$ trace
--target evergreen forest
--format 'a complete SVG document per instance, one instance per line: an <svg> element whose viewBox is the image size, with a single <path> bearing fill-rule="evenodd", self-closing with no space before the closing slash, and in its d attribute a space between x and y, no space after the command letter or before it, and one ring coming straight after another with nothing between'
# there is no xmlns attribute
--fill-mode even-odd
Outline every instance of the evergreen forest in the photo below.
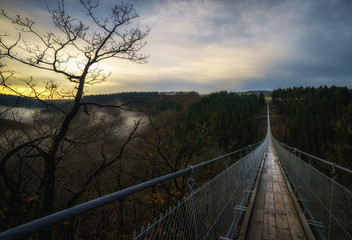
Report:
<svg viewBox="0 0 352 240"><path fill-rule="evenodd" d="M82 106L58 151L55 177L54 210L58 211L197 164L261 141L266 135L266 104L263 93L236 93L223 91L201 96L195 92L175 92L169 93L147 92L132 92L113 94L84 96L82 100ZM41 210L43 203L43 188L45 164L39 152L46 149L49 141L58 131L57 124L62 121L62 113L56 109L64 111L72 105L72 100L52 100L40 103L34 99L29 99L7 95L0 95L1 104L0 119L0 232L41 217ZM352 144L352 91L344 87L329 87L323 86L318 88L308 87L300 87L273 90L270 107L272 130L274 137L281 142L306 152L351 169ZM188 176L183 175L74 218L59 225L52 229L53 237L81 239L128 239L134 231L147 224L183 199L190 192L187 184ZM197 171L195 175L195 188L200 186L226 168L225 162L218 162L209 167ZM227 160L232 164L247 153L240 152L235 157ZM29 115L14 110L19 108L31 110L30 120L25 118Z"/></svg>
<svg viewBox="0 0 352 240"><path fill-rule="evenodd" d="M351 90L345 87L333 87L322 86L317 88L309 87L304 88L300 87L273 90L272 94L275 116L273 131L274 137L283 143L324 159L351 169L352 165L352 97Z"/></svg>

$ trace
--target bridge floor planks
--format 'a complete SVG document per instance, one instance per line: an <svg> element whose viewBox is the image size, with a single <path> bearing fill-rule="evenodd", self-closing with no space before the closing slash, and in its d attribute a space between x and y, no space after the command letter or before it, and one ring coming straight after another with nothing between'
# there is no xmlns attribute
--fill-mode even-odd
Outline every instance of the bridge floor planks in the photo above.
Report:
<svg viewBox="0 0 352 240"><path fill-rule="evenodd" d="M249 225L249 229L247 239L295 239L293 240L307 239L298 216L293 203L291 199L277 159L275 156L273 147L270 142L268 147L263 166L256 198L254 204L252 216Z"/></svg>

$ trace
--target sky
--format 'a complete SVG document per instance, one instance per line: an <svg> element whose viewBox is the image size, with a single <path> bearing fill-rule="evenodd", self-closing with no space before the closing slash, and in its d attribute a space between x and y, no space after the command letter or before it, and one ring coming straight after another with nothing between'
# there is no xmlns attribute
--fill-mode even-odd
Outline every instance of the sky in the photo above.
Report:
<svg viewBox="0 0 352 240"><path fill-rule="evenodd" d="M269 90L298 86L345 86L352 89L352 1L347 0L143 0L128 0L134 5L136 12L141 16L132 24L138 24L141 29L151 28L146 40L147 44L140 52L149 56L148 64L138 64L123 60L108 60L98 65L107 73L111 73L110 77L102 83L87 87L88 94L114 93L128 91L196 91L200 93L207 93L224 90L230 91ZM43 33L49 29L53 32L50 15L46 8L56 8L56 0L0 0L0 8L12 15L20 14L36 21L36 28ZM17 80L12 85L19 88L24 87L19 80L31 76L39 85L47 79L52 79L60 83L63 88L71 88L63 77L55 74L24 67L11 61L5 60L8 67L16 70ZM65 7L72 16L76 16L85 22L87 17L78 0L65 1ZM114 0L102 0L96 13L105 16L109 14L110 7L118 2ZM5 32L10 33L9 41L14 27L1 16L0 21L0 34Z"/></svg>

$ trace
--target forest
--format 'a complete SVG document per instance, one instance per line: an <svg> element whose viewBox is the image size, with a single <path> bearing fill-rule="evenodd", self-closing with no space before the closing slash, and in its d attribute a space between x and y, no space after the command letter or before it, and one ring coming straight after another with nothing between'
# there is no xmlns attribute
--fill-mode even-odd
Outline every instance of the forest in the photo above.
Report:
<svg viewBox="0 0 352 240"><path fill-rule="evenodd" d="M255 143L263 139L266 131L266 104L263 94L237 93L222 91L202 96L195 92L160 93L156 92L134 92L86 96L82 98L82 106L58 151L54 175L55 191L53 196L55 212L101 196L174 172ZM40 217L43 205L45 164L39 152L45 150L49 141L58 131L57 124L62 121L61 113L54 109L68 109L72 104L72 100L53 100L42 103L32 99L7 95L0 95L2 107L0 122L0 217L0 232ZM329 87L323 86L318 88L308 87L299 87L273 90L270 107L272 131L275 138L288 145L351 169L352 143L352 91L344 87ZM163 183L72 219L51 229L52 238L93 239L102 239L109 238L122 239L130 237L134 230L138 230L176 204L188 194L187 176L182 176ZM197 172L195 176L196 186L200 186L225 168L225 164L221 162ZM30 121L21 121L3 117L13 108L34 109ZM231 164L241 157L242 153L231 160Z"/></svg>
<svg viewBox="0 0 352 240"><path fill-rule="evenodd" d="M180 170L262 140L266 130L266 105L263 95L229 93L224 91L202 96L194 92L183 92L170 94L153 92L138 93L134 92L106 95L87 96L82 98L82 105L57 153L54 178L55 190L53 197L53 208L55 212L163 175ZM71 100L47 101L42 108L35 104L31 122L17 122L11 119L0 118L0 193L0 232L40 217L44 206L46 166L41 153L50 147L50 139L59 133L58 125L62 120L62 114L55 109L66 110L73 104ZM68 221L53 228L50 233L53 239L59 236L64 239L103 239L107 238L124 239L172 206L187 195L189 190L186 182L189 176L182 176L128 197ZM1 95L1 103L6 106L1 113L11 110L12 106L19 107L30 107L34 100L5 95ZM199 186L225 168L225 163L220 163L198 172L196 176L196 186Z"/></svg>
<svg viewBox="0 0 352 240"><path fill-rule="evenodd" d="M352 167L352 162L351 158L352 154L352 98L351 90L346 87L333 87L322 86L317 88L309 87L304 88L300 87L273 90L272 94L272 98L275 109L276 116L278 120L273 128L273 135L280 141L286 144L306 152L351 169Z"/></svg>

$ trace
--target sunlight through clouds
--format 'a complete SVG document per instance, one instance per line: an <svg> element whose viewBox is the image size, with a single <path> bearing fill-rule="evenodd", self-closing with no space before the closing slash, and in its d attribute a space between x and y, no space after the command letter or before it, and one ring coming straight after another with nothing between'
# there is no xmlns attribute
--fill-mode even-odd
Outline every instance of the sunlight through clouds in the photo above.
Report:
<svg viewBox="0 0 352 240"><path fill-rule="evenodd" d="M129 0L135 7L140 16L137 20L141 29L152 28L147 40L147 45L140 51L150 56L148 64L137 64L121 60L110 60L100 63L100 67L112 75L103 83L88 87L90 93L106 93L126 91L159 91L185 90L205 92L220 90L237 90L257 88L271 89L282 86L335 84L351 86L352 78L351 61L352 51L348 44L352 41L352 16L349 11L352 7L352 2L341 0L306 1L302 0L291 1L249 0L181 0L177 1L167 0ZM13 14L27 14L31 16L38 16L37 27L45 30L49 29L50 16L41 1L32 0L22 6L19 0L14 0L10 3L6 3L3 7ZM49 78L60 81L62 87L72 87L63 80L59 80L59 76L48 76L46 72L37 71L7 62L9 66L13 66L20 77L31 76L41 82ZM85 19L85 15L76 1L66 1L66 8L75 16ZM115 1L107 0L102 2L97 14L106 15L106 11ZM11 31L8 24L0 21L1 32ZM52 0L46 2L51 8L55 7L56 1ZM74 70L74 60L68 66ZM83 21L90 26L90 21ZM136 27L137 22L131 24Z"/></svg>
<svg viewBox="0 0 352 240"><path fill-rule="evenodd" d="M178 79L183 82L191 82L200 87L216 82L219 89L235 88L245 79L259 77L272 62L278 60L284 51L283 44L276 41L273 31L282 30L277 27L273 28L274 23L271 19L262 31L266 32L258 39L253 39L251 35L256 34L261 25L243 14L234 18L233 13L219 2L213 1L168 1L159 3L150 14L142 19L152 28L145 51L150 55L149 65L138 67L135 72L146 72L146 76L141 76L146 83L151 82L157 78L161 81L166 81L171 78ZM237 36L237 25L244 21L248 21L245 30L247 34ZM172 90L172 82L168 88ZM164 87L167 83L161 82ZM146 69L141 71L137 69Z"/></svg>

